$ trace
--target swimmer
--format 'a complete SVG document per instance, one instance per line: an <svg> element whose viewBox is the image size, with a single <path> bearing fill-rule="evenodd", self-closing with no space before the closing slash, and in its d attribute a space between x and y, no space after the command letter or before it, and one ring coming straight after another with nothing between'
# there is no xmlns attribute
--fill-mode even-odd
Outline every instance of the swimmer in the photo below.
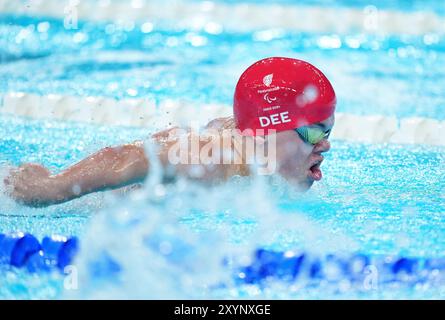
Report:
<svg viewBox="0 0 445 320"><path fill-rule="evenodd" d="M273 57L261 60L250 66L241 76L235 89L233 109L235 114L231 117L220 118L210 121L204 129L212 133L204 135L195 134L191 129L172 128L153 134L150 138L150 143L156 144L156 154L163 169L164 175L163 180L167 182L180 176L205 183L219 183L227 180L234 176L252 176L252 166L248 165L254 149L240 149L235 146L246 146L250 143L259 144L273 152L274 165L270 175L279 175L302 191L308 190L315 181L319 181L322 177L320 166L323 160L323 153L330 149L329 136L334 124L334 114L336 102L335 93L329 81L322 72L307 62L290 58ZM54 174L40 164L27 163L11 170L4 180L8 194L18 202L28 206L39 207L62 203L93 192L122 188L142 183L150 173L151 165L143 140L123 145L104 148L59 173ZM172 161L172 148L178 148L180 141L192 143L194 138L198 148L187 150L185 161ZM224 152L217 152L211 147L224 145L225 132L231 132L231 137L225 147L236 153L239 157L236 163L224 161ZM220 162L208 164L195 155L205 150ZM196 162L188 161L194 157Z"/></svg>

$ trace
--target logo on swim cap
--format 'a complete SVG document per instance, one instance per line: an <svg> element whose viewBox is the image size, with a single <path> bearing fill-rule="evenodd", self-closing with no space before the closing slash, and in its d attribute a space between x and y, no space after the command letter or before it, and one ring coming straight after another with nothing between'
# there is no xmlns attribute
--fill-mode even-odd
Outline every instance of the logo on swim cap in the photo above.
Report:
<svg viewBox="0 0 445 320"><path fill-rule="evenodd" d="M248 135L256 135L256 130L261 129L267 134L268 129L273 129L278 131L291 130L302 126L320 122L328 118L334 113L336 102L336 96L331 84L321 71L312 65L304 61L290 58L273 57L258 61L245 70L237 84L234 96L234 115L237 128L241 130L251 129ZM271 86L273 81L275 85Z"/></svg>
<svg viewBox="0 0 445 320"><path fill-rule="evenodd" d="M266 75L263 79L263 84L268 87L271 85L273 77L273 74L268 74L270 75Z"/></svg>

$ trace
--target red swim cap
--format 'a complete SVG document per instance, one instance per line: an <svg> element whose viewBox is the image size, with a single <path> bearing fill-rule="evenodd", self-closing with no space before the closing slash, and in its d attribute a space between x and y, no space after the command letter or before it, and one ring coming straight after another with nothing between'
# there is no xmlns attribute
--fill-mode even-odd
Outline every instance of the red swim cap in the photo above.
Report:
<svg viewBox="0 0 445 320"><path fill-rule="evenodd" d="M254 132L244 132L245 135L257 135L256 129L265 129L265 135L268 129L274 129L278 131L291 130L299 127L324 121L334 113L336 102L336 97L332 85L322 72L310 64L304 61L290 58L273 57L261 60L250 66L241 76L237 84L234 96L234 115L237 128L242 130L250 129Z"/></svg>

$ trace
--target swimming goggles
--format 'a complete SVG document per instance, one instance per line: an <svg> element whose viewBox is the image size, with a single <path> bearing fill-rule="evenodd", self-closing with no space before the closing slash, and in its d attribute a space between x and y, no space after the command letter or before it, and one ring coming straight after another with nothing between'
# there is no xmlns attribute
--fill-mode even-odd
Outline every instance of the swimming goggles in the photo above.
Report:
<svg viewBox="0 0 445 320"><path fill-rule="evenodd" d="M314 126L303 126L298 128L294 129L298 134L303 141L310 144L314 145L318 143L324 139L328 139L328 138L330 134L331 130L324 131L322 128Z"/></svg>

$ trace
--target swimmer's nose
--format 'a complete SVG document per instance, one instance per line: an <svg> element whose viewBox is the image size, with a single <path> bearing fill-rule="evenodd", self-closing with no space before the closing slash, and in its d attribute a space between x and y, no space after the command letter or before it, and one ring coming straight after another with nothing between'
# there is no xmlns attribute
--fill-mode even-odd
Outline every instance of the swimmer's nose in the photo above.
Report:
<svg viewBox="0 0 445 320"><path fill-rule="evenodd" d="M323 139L314 146L314 148L313 152L316 153L320 153L329 151L331 147L330 143L327 139Z"/></svg>

